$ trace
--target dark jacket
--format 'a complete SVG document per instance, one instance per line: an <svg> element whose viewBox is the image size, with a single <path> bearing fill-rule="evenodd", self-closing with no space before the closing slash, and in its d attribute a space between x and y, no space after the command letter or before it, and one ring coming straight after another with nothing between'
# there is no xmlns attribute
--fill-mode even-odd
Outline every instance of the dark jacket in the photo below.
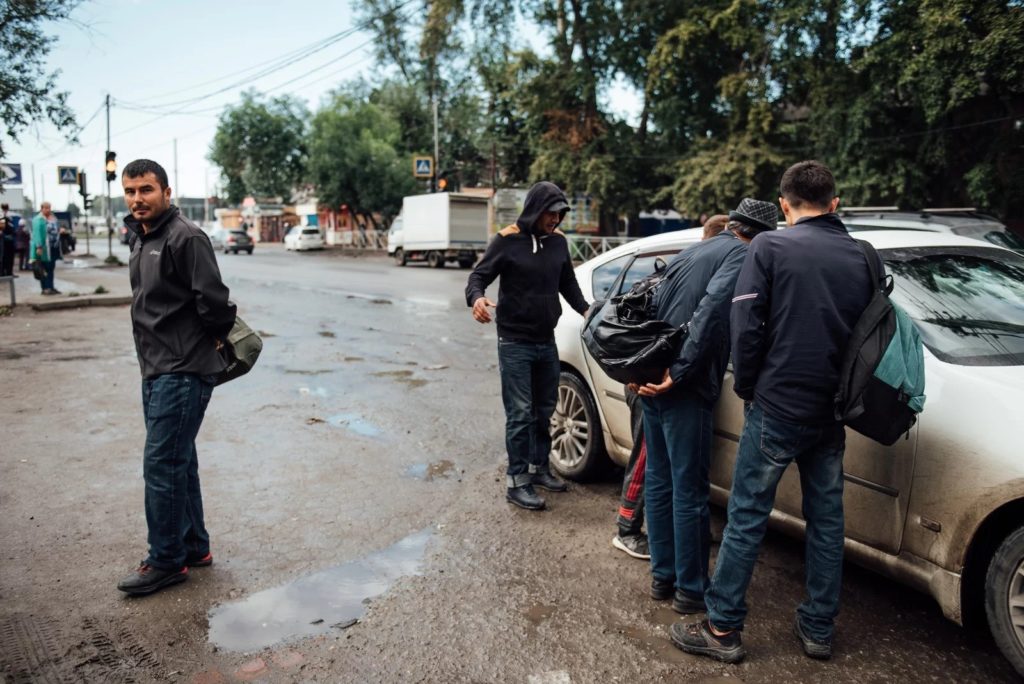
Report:
<svg viewBox="0 0 1024 684"><path fill-rule="evenodd" d="M561 314L560 292L574 310L584 315L589 305L581 292L575 276L565 236L557 231L548 236L536 228L537 221L546 209L566 200L561 190L551 183L537 183L527 195L523 211L516 223L500 231L491 241L483 257L469 277L465 291L467 304L471 306L480 297L484 296L487 286L501 276L496 315L498 335L503 339L526 342L550 342L553 338L553 331Z"/></svg>
<svg viewBox="0 0 1024 684"><path fill-rule="evenodd" d="M719 396L729 354L729 310L735 284L747 251L747 245L730 232L726 231L684 250L669 264L666 280L659 288L655 296L656 317L678 327L689 322L689 334L669 372L675 387L691 391L713 403Z"/></svg>
<svg viewBox="0 0 1024 684"><path fill-rule="evenodd" d="M819 425L834 422L834 398L838 384L839 368L851 331L871 298L871 288L867 262L858 243L848 234L841 220L834 213L803 219L787 229L760 234L753 239L736 286L731 313L734 390L744 400L756 400L765 412L778 419L794 423Z"/></svg>
<svg viewBox="0 0 1024 684"><path fill-rule="evenodd" d="M144 233L141 224L132 217L125 218L125 224L134 234L130 240L130 276L133 298L131 310L135 343L143 377L148 378L167 373L217 374L226 367L225 360L216 349L216 341L225 339L235 321L236 307L228 301L229 291L222 281L209 238L198 227L180 215L177 207L172 206L153 225L150 233Z"/></svg>

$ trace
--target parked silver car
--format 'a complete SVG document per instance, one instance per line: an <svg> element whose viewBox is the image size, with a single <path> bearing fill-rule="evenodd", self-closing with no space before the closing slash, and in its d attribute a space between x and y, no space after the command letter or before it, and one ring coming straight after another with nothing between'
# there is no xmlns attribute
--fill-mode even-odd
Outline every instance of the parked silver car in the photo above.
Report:
<svg viewBox="0 0 1024 684"><path fill-rule="evenodd" d="M1024 463L1020 422L1024 419L1024 257L1012 251L949 233L876 230L857 234L877 247L896 283L893 297L917 323L925 345L927 404L916 426L898 443L887 448L848 430L845 470L846 553L849 559L934 596L948 618L960 624L984 615L999 648L1024 676ZM606 456L624 466L633 443L623 386L607 377L588 354L580 339L581 317L564 314L555 332L562 368L556 412L552 419L552 467L573 480L592 473ZM700 240L700 230L685 230L642 239L618 247L575 268L582 292L597 301L625 291L633 282L651 273L658 258L666 260ZM733 394L731 374L727 374L715 414L715 440L711 474L713 502L724 506L728 500L738 440L743 424L742 402ZM781 481L771 523L789 533L803 535L799 474L792 466Z"/></svg>

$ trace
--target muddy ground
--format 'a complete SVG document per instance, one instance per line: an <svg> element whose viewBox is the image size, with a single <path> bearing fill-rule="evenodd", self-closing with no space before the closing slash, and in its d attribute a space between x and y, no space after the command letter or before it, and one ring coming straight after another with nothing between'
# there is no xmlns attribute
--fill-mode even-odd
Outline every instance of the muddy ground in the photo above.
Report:
<svg viewBox="0 0 1024 684"><path fill-rule="evenodd" d="M647 597L648 567L611 548L620 473L549 496L550 511L538 514L511 508L503 499L503 433L493 327L473 323L462 301L465 271L394 267L382 258L347 258L336 253L293 254L259 244L256 255L219 257L244 319L264 333L265 349L255 372L216 391L198 441L206 512L216 564L190 571L190 581L150 597L128 600L115 589L116 582L146 555L140 455L143 438L138 371L126 307L34 313L22 307L0 321L0 402L5 418L0 449L0 679L6 682L151 681L387 682L954 681L1011 681L1014 673L987 639L947 622L931 599L848 564L834 660L825 664L805 659L790 631L802 584L802 546L770 534L751 587L746 662L732 667L688 656L670 646L666 631L678 615ZM127 291L125 269L68 268L58 272L59 289ZM32 293L31 281L18 283L23 297Z"/></svg>

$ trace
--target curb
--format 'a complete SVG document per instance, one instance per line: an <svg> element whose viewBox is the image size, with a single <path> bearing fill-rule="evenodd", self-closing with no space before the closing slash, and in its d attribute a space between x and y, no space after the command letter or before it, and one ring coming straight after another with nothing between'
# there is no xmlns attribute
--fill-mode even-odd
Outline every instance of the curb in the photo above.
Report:
<svg viewBox="0 0 1024 684"><path fill-rule="evenodd" d="M34 311L48 311L79 308L93 306L119 306L132 304L132 296L110 295L90 295L86 296L71 297L63 299L32 303L30 305Z"/></svg>

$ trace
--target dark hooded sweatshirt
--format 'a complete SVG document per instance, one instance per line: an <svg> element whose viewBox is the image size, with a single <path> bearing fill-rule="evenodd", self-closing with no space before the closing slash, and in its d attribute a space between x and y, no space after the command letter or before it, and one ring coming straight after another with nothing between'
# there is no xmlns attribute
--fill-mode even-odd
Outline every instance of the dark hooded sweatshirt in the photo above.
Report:
<svg viewBox="0 0 1024 684"><path fill-rule="evenodd" d="M133 299L131 309L134 338L143 378L148 378L167 373L189 373L199 375L215 375L225 368L225 360L216 349L216 341L225 339L234 324L237 307L228 301L229 291L222 281L209 238L194 224L181 216L177 207L172 206L152 224L150 232L145 233L140 222L129 216L124 223L133 232L129 265Z"/></svg>
<svg viewBox="0 0 1024 684"><path fill-rule="evenodd" d="M536 225L545 211L559 204L569 205L564 194L554 183L542 182L533 186L527 194L523 210L516 223L502 230L492 239L483 257L469 277L465 291L467 304L471 306L479 298L484 296L487 286L500 276L496 321L499 338L505 340L542 343L553 341L553 331L561 314L560 293L574 310L584 315L589 305L581 292L574 273L565 236L557 231L547 236Z"/></svg>

